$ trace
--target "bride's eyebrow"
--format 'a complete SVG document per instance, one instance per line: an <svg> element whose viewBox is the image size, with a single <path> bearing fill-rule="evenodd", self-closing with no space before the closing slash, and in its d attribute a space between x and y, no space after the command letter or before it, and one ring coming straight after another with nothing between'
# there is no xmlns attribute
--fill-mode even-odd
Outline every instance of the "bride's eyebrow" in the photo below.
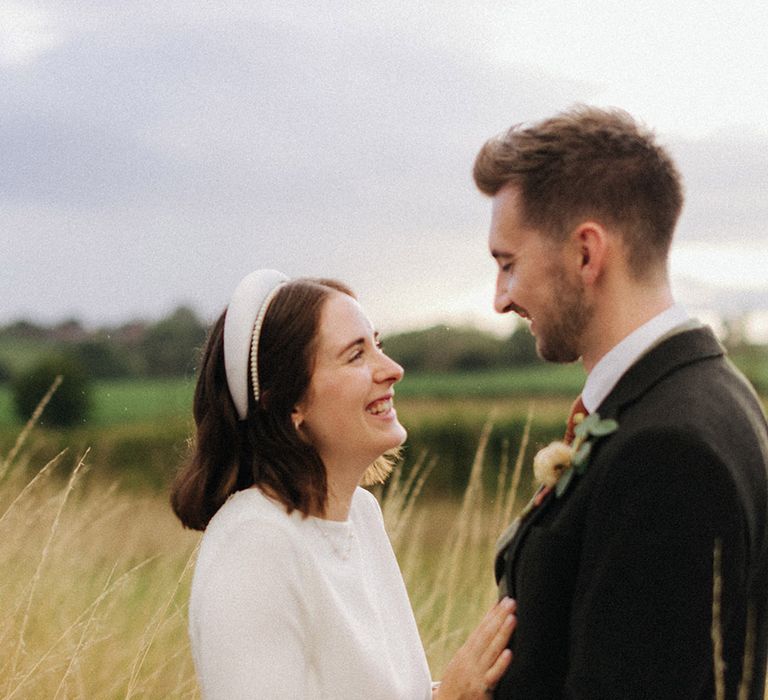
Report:
<svg viewBox="0 0 768 700"><path fill-rule="evenodd" d="M364 346L366 341L366 337L360 337L344 346L337 354L337 357L340 357L356 346ZM381 335L379 331L374 330L372 333L373 337L374 343L379 343L381 340Z"/></svg>
<svg viewBox="0 0 768 700"><path fill-rule="evenodd" d="M356 346L358 345L362 345L365 343L365 339L361 337L351 342L346 345L337 353L337 357L340 357Z"/></svg>

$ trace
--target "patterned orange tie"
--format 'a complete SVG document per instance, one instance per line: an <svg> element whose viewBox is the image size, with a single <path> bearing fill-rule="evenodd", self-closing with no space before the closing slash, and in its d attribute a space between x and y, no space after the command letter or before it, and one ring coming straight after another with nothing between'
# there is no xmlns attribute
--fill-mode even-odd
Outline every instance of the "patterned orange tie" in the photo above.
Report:
<svg viewBox="0 0 768 700"><path fill-rule="evenodd" d="M575 437L574 433L576 425L588 415L588 412L583 402L581 394L579 395L572 405L567 421L565 434L563 440L567 444L569 445L573 443ZM580 414L581 418L577 421L576 417Z"/></svg>
<svg viewBox="0 0 768 700"><path fill-rule="evenodd" d="M575 438L575 426L589 414L583 402L581 395L579 395L572 405L566 424L566 429L563 440L566 444L571 445ZM549 493L553 490L554 486L542 486L534 496L533 503L534 507L538 507ZM580 413L581 417L577 419Z"/></svg>

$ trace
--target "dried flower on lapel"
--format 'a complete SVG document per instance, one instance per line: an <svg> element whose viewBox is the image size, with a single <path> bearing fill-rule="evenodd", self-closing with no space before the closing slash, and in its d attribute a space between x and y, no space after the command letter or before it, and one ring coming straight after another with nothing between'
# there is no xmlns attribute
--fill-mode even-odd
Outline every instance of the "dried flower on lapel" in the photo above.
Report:
<svg viewBox="0 0 768 700"><path fill-rule="evenodd" d="M572 447L564 442L560 441L555 441L538 451L533 460L533 464L534 474L536 481L548 487L553 487L559 480L565 470L571 467L572 461Z"/></svg>
<svg viewBox="0 0 768 700"><path fill-rule="evenodd" d="M575 437L572 446L560 441L555 441L538 452L534 458L534 474L537 481L551 489L554 485L556 497L560 497L565 492L573 477L574 473L583 474L587 467L593 444L590 438L601 438L618 430L618 422L612 419L601 419L598 413L593 413L580 421L574 431Z"/></svg>

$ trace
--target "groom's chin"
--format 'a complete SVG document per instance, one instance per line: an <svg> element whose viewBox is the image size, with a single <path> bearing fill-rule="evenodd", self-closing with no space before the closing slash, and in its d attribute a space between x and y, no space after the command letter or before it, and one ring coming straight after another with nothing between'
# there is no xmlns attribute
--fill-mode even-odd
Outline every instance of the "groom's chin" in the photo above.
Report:
<svg viewBox="0 0 768 700"><path fill-rule="evenodd" d="M551 363L566 364L572 363L578 361L581 357L581 353L575 348L563 344L557 345L549 345L542 343L537 339L536 346L536 350L539 357L543 360Z"/></svg>

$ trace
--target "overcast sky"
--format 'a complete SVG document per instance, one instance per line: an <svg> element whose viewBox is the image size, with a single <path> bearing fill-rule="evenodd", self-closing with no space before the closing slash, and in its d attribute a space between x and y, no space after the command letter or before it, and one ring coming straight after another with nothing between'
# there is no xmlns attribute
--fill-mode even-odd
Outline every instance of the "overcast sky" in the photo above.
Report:
<svg viewBox="0 0 768 700"><path fill-rule="evenodd" d="M209 319L223 307L240 277L257 267L275 267L291 275L337 276L354 286L377 326L393 330L440 320L489 322L494 269L485 245L491 205L473 187L470 166L481 143L514 123L542 118L578 102L625 108L654 129L676 157L686 181L687 200L672 259L676 292L693 309L718 307L735 312L768 306L768 85L768 4L754 0L735 4L689 0L634 3L552 0L505 2L414 0L242 3L193 0L40 2L0 0L0 255L0 323L24 316L47 322L75 316L91 324L160 317L180 303L190 304Z"/></svg>

